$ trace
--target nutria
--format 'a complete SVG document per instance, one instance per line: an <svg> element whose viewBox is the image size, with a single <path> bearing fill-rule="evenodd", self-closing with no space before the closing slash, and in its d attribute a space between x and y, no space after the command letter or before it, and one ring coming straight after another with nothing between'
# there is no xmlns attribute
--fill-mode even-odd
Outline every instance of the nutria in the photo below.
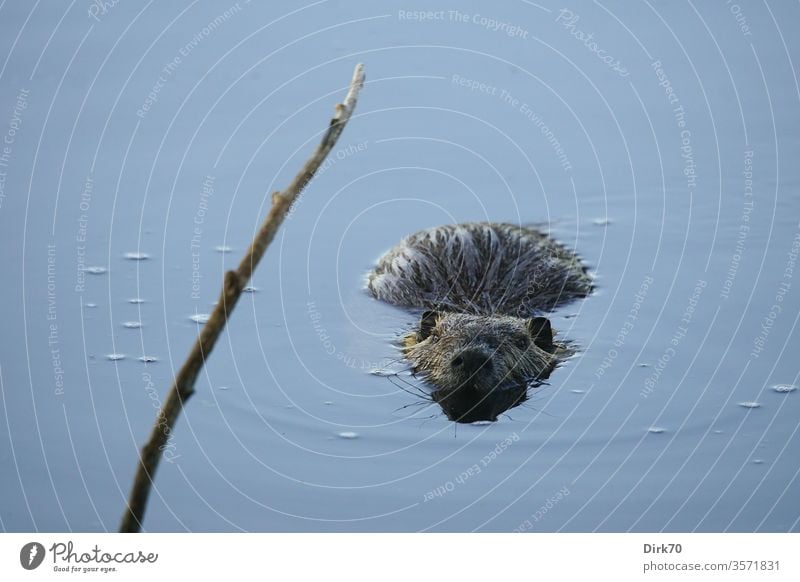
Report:
<svg viewBox="0 0 800 582"><path fill-rule="evenodd" d="M460 422L495 421L499 414L525 401L529 387L547 379L561 357L570 351L564 343L554 343L550 320L537 314L589 293L592 288L591 279L575 254L534 228L495 223L468 223L427 229L407 237L383 256L368 277L368 289L374 297L399 306L425 308L418 328L403 339L402 350L414 370L434 387L430 398L438 403L450 420Z"/></svg>

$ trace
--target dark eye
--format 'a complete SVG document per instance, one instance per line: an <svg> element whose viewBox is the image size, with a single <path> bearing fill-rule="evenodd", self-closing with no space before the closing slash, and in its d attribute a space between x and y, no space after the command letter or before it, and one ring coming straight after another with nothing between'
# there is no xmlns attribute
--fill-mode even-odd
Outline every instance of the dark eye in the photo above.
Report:
<svg viewBox="0 0 800 582"><path fill-rule="evenodd" d="M522 335L514 338L514 345L521 350L525 350L529 347L530 341L529 337L526 335Z"/></svg>

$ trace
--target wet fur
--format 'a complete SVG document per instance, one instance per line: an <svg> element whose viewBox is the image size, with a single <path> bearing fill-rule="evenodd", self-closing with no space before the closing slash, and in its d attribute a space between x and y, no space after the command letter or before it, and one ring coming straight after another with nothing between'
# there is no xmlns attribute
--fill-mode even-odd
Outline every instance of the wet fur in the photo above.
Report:
<svg viewBox="0 0 800 582"><path fill-rule="evenodd" d="M409 236L383 256L369 277L368 289L375 297L397 305L426 308L417 329L404 337L402 350L415 372L434 387L430 397L439 404L450 419L460 422L497 419L499 414L526 401L528 388L546 379L569 349L565 345L554 342L549 319L534 314L591 292L591 280L575 254L536 230L505 224L469 223L437 227Z"/></svg>
<svg viewBox="0 0 800 582"><path fill-rule="evenodd" d="M419 330L405 337L403 351L415 371L435 387L431 398L442 406L449 419L464 422L472 422L476 420L495 420L500 413L525 401L528 387L547 378L558 362L556 352L564 349L553 342L549 321L544 318L527 319L505 316L486 316L428 311L424 316ZM471 370L453 366L452 362L467 351L479 360Z"/></svg>
<svg viewBox="0 0 800 582"><path fill-rule="evenodd" d="M592 288L591 279L575 254L537 230L508 224L486 223L467 223L456 225L447 225L418 232L406 238L381 257L368 279L368 290L377 298L396 305L484 315L497 314L520 316L551 309L564 302L588 295Z"/></svg>

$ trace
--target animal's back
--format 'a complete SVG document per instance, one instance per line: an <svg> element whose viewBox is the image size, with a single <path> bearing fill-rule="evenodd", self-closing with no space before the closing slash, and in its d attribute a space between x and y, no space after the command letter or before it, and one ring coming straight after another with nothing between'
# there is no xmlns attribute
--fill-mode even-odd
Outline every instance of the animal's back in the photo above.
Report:
<svg viewBox="0 0 800 582"><path fill-rule="evenodd" d="M382 257L369 277L368 288L376 298L398 305L487 315L498 314L522 316L543 310L549 310L566 301L587 295L592 289L591 280L576 255L538 230L509 224L484 222L441 226L418 232L405 238Z"/></svg>

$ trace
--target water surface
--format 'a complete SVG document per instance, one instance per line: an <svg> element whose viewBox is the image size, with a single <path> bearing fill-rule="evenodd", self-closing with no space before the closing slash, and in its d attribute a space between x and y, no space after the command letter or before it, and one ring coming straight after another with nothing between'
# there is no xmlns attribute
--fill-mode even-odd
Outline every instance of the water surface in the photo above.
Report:
<svg viewBox="0 0 800 582"><path fill-rule="evenodd" d="M288 184L319 138L358 61L366 64L368 80L355 116L268 251L206 366L165 453L144 525L151 531L796 531L800 526L800 395L775 385L798 385L798 252L800 248L798 44L787 23L797 21L798 7L775 2L759 5L576 2L565 13L560 5L474 2L424 5L434 13L423 20L408 3L335 2L208 5L122 3L91 15L81 3L55 7L10 1L0 7L0 120L7 147L0 158L0 213L2 288L0 527L8 531L116 530L141 446L172 378L217 296L224 271L236 265L268 208L270 193ZM376 301L365 292L364 277L379 255L408 233L445 223L474 219L537 224L582 255L597 280L596 294L551 313L553 326L580 350L522 405L491 424L459 426L376 371L398 366L396 342L418 315Z"/></svg>

